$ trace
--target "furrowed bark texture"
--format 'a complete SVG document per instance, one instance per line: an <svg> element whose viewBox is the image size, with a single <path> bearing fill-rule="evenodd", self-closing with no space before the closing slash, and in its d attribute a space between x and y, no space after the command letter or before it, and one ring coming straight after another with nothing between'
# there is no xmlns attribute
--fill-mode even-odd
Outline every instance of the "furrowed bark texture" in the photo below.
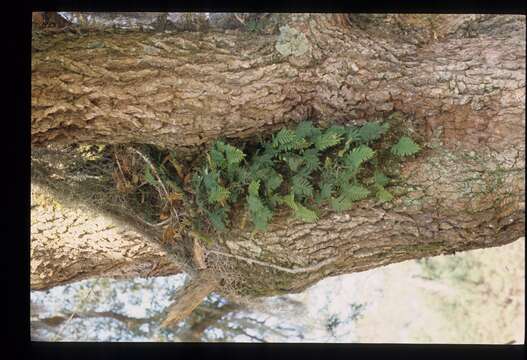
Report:
<svg viewBox="0 0 527 360"><path fill-rule="evenodd" d="M40 290L92 277L103 276L119 278L128 278L136 276L158 276L180 272L181 268L170 259L162 249L154 246L152 241L148 241L149 235L141 232L122 222L83 206L72 206L57 202L47 190L37 184L31 185L31 289Z"/></svg>
<svg viewBox="0 0 527 360"><path fill-rule="evenodd" d="M162 34L131 33L117 34L100 32L83 36L64 34L34 38L32 66L32 145L36 147L51 143L91 142L98 143L149 143L165 147L193 147L220 137L246 138L307 117L321 121L356 122L397 110L410 118L405 124L426 145L423 153L402 168L399 182L391 189L398 196L392 205L380 205L369 199L344 214L329 213L312 225L279 218L267 233L256 235L237 230L209 250L207 261L210 266L228 265L239 277L244 291L260 295L299 291L324 277L368 269L409 259L505 244L524 236L525 90L525 17L503 16L441 16L417 43L398 31L360 24L342 15L291 15L289 27L297 32L293 54L285 55L276 35L257 35L241 32L222 32ZM34 259L54 257L61 249L42 243L51 252ZM103 275L84 267L78 276Z"/></svg>

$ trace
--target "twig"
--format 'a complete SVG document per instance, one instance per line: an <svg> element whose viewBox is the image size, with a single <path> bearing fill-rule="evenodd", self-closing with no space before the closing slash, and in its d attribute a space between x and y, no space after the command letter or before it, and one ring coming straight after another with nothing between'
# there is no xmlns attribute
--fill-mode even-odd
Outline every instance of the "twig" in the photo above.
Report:
<svg viewBox="0 0 527 360"><path fill-rule="evenodd" d="M119 169L122 176L125 181L126 179L123 172L121 165L119 161L116 152L114 155Z"/></svg>
<svg viewBox="0 0 527 360"><path fill-rule="evenodd" d="M153 224L147 221L136 215L135 217L142 222L149 226L154 227L159 227L164 225L170 222L171 220L170 218L163 221L159 223L155 224Z"/></svg>
<svg viewBox="0 0 527 360"><path fill-rule="evenodd" d="M312 266L300 268L296 268L292 269L269 263L258 260L245 257L237 255L230 254L218 251L212 250L207 250L207 253L211 253L223 256L230 257L245 261L250 264L254 263L259 265L268 267L276 269L285 272L297 274L296 273L310 272L315 271L335 261L337 259L333 258L327 259L319 263Z"/></svg>
<svg viewBox="0 0 527 360"><path fill-rule="evenodd" d="M142 157L145 162L149 165L157 179L161 186L168 199L169 195L169 194L164 184L159 176L157 171L156 169L148 158L138 150L134 148L131 148L131 150L132 150Z"/></svg>

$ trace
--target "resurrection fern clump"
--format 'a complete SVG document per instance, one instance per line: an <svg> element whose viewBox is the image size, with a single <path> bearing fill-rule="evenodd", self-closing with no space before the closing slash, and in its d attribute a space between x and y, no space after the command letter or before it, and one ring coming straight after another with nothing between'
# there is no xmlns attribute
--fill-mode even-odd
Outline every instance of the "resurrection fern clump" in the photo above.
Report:
<svg viewBox="0 0 527 360"><path fill-rule="evenodd" d="M265 230L279 207L289 207L294 217L306 222L313 222L318 219L320 209L328 207L337 212L349 210L355 202L374 195L381 202L392 201L393 195L385 188L391 181L384 168L387 161L403 159L418 152L421 148L408 136L394 138L394 134L389 134L389 123L371 122L361 126L346 126L334 125L325 129L314 126L312 122L303 121L294 129L283 128L269 139L259 144L255 150L244 150L222 141L215 142L207 154L205 163L192 177L192 190L198 210L216 230L222 231L232 224L230 217L234 209L248 215L256 230Z"/></svg>

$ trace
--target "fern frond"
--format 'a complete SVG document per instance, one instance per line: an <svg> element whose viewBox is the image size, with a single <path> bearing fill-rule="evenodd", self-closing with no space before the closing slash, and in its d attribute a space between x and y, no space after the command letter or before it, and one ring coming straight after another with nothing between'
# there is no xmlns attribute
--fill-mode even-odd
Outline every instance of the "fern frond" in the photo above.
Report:
<svg viewBox="0 0 527 360"><path fill-rule="evenodd" d="M256 229L261 230L266 230L268 223L272 217L273 214L271 210L263 204L262 200L258 197L259 180L257 181L253 181L249 187L249 194L247 197L247 202L251 219Z"/></svg>
<svg viewBox="0 0 527 360"><path fill-rule="evenodd" d="M334 198L332 197L330 200L330 205L332 209L338 212L340 212L348 210L352 208L353 204L351 200L346 197L342 195L338 196L340 197Z"/></svg>
<svg viewBox="0 0 527 360"><path fill-rule="evenodd" d="M382 202L388 202L392 200L393 199L393 195L388 191L382 187L379 187L377 192L376 193L377 198Z"/></svg>
<svg viewBox="0 0 527 360"><path fill-rule="evenodd" d="M331 197L334 186L334 185L328 182L322 182L320 188L320 196L322 200L326 200L330 198Z"/></svg>
<svg viewBox="0 0 527 360"><path fill-rule="evenodd" d="M212 168L220 167L224 167L225 165L225 159L223 155L220 151L215 148L214 148L209 151L210 156L209 161Z"/></svg>
<svg viewBox="0 0 527 360"><path fill-rule="evenodd" d="M362 142L368 142L379 139L388 129L388 124L381 124L377 122L368 122L360 128L358 133L359 137Z"/></svg>
<svg viewBox="0 0 527 360"><path fill-rule="evenodd" d="M375 184L376 184L382 187L388 184L390 180L385 174L380 171L376 170L374 173L374 178Z"/></svg>
<svg viewBox="0 0 527 360"><path fill-rule="evenodd" d="M297 126L295 130L295 134L299 137L304 139L310 137L312 137L320 133L320 129L314 127L312 122L310 121L301 121Z"/></svg>
<svg viewBox="0 0 527 360"><path fill-rule="evenodd" d="M298 195L305 196L309 197L313 195L314 190L312 185L306 177L300 176L300 174L296 174L298 175L293 176L291 180L292 180L292 189L293 193Z"/></svg>
<svg viewBox="0 0 527 360"><path fill-rule="evenodd" d="M260 181L259 179L257 180L252 180L248 187L248 191L249 195L256 196L257 198L258 194L260 185Z"/></svg>
<svg viewBox="0 0 527 360"><path fill-rule="evenodd" d="M151 185L153 186L157 186L157 181L153 176L151 173L150 166L147 165L145 168L144 177L147 182Z"/></svg>
<svg viewBox="0 0 527 360"><path fill-rule="evenodd" d="M391 147L391 153L397 156L403 157L413 155L420 151L421 147L417 144L410 138L406 136L402 136L396 144Z"/></svg>
<svg viewBox="0 0 527 360"><path fill-rule="evenodd" d="M217 179L218 175L215 171L214 173L205 172L202 177L205 187L208 191L212 191L214 189L219 185Z"/></svg>
<svg viewBox="0 0 527 360"><path fill-rule="evenodd" d="M293 211L295 217L303 221L308 222L313 222L319 219L318 218L317 214L312 210L305 207L299 203L295 202L293 193L289 193L288 195L282 197L282 202L289 206Z"/></svg>
<svg viewBox="0 0 527 360"><path fill-rule="evenodd" d="M357 201L367 198L370 193L370 191L364 187L359 185L353 185L342 189L343 193L346 197L352 201Z"/></svg>
<svg viewBox="0 0 527 360"><path fill-rule="evenodd" d="M219 185L212 189L209 193L209 195L208 199L211 204L214 203L219 203L223 205L224 205L226 200L229 198L230 192L229 190L220 185Z"/></svg>
<svg viewBox="0 0 527 360"><path fill-rule="evenodd" d="M302 142L302 139L297 136L294 132L288 129L283 128L274 136L273 141L273 147L286 151L294 149L297 146Z"/></svg>
<svg viewBox="0 0 527 360"><path fill-rule="evenodd" d="M266 190L269 193L275 190L282 184L283 180L282 176L279 173L272 169L268 172L268 175L265 180Z"/></svg>
<svg viewBox="0 0 527 360"><path fill-rule="evenodd" d="M354 149L345 157L345 161L346 165L350 166L355 169L359 168L362 163L371 159L376 153L369 147L365 145L361 145Z"/></svg>
<svg viewBox="0 0 527 360"><path fill-rule="evenodd" d="M327 131L324 133L319 135L314 138L314 142L316 149L322 151L327 149L340 143L342 136L336 133Z"/></svg>
<svg viewBox="0 0 527 360"><path fill-rule="evenodd" d="M291 170L291 171L296 172L300 166L301 166L304 161L304 160L301 156L294 154L292 154L285 157L284 156L284 160L287 164Z"/></svg>
<svg viewBox="0 0 527 360"><path fill-rule="evenodd" d="M227 143L224 147L225 157L228 163L229 164L233 165L234 164L238 164L244 159L245 155L242 150L239 149Z"/></svg>
<svg viewBox="0 0 527 360"><path fill-rule="evenodd" d="M207 212L207 216L214 228L219 231L225 231L226 229L226 224L225 226L226 219L226 215L223 209L219 209L211 212Z"/></svg>
<svg viewBox="0 0 527 360"><path fill-rule="evenodd" d="M315 211L312 210L307 208L302 205L297 203L296 210L295 208L294 213L296 218L305 222L314 222L318 220L318 216Z"/></svg>
<svg viewBox="0 0 527 360"><path fill-rule="evenodd" d="M327 129L326 132L327 133L331 133L335 134L340 137L343 137L347 132L346 127L339 125L333 125Z"/></svg>
<svg viewBox="0 0 527 360"><path fill-rule="evenodd" d="M306 169L309 173L318 169L320 165L319 154L319 152L315 149L307 149L303 154L302 158Z"/></svg>

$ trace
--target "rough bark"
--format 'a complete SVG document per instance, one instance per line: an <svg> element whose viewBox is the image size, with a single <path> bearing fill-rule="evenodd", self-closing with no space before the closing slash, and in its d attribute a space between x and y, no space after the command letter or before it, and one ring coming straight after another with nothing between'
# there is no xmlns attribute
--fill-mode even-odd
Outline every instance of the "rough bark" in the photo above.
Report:
<svg viewBox="0 0 527 360"><path fill-rule="evenodd" d="M525 25L525 17L503 16L447 16L430 19L432 26L416 25L419 41L413 41L398 27L379 31L377 26L340 15L292 15L288 26L299 31L307 52L284 56L276 49L277 35L257 35L241 32L192 32L164 34L130 32L122 34L99 32L83 36L68 34L42 35L34 38L32 66L32 145L36 147L51 143L93 142L98 143L149 143L164 147L198 146L219 136L245 138L308 117L321 121L358 122L396 110L410 118L405 124L426 144L424 153L402 168L398 185L392 189L399 195L393 204L382 206L369 199L343 215L328 213L314 225L279 219L266 234L253 235L238 230L206 252L207 262L212 268L227 267L240 278L241 291L262 295L301 290L324 277L367 269L409 259L505 244L524 235ZM68 269L71 262L61 247L53 246L54 238L42 237L32 228L32 245L43 249L32 253L32 263L61 259L60 266ZM77 270L77 277L104 275L104 267L83 266ZM122 236L114 231L112 244L120 244ZM399 18L398 22L410 27L412 18ZM37 287L53 286L52 275L46 284L36 282ZM178 271L166 265L158 274ZM160 262L166 255L149 250ZM95 258L87 249L82 261ZM45 271L35 265L35 278ZM148 276L147 269L130 275ZM63 280L76 278L74 270ZM137 265L147 260L137 255Z"/></svg>
<svg viewBox="0 0 527 360"><path fill-rule="evenodd" d="M497 145L510 142L502 134L522 136L520 129L523 111L525 33L523 17L503 17L501 26L489 29L482 25L476 39L453 35L424 44L403 42L398 33L375 34L348 24L343 25L340 17L333 15L298 15L288 25L304 34L308 50L300 55L284 56L276 50L277 36L235 32L134 33L118 34L101 32L79 37L71 34L46 35L33 40L32 71L32 143L36 145L53 141L137 142L169 146L191 146L206 142L219 136L244 137L274 126L307 117L336 121L351 121L393 110L415 115L415 129L430 133L442 125L446 142L477 146L481 143ZM480 129L490 128L481 138Z"/></svg>

